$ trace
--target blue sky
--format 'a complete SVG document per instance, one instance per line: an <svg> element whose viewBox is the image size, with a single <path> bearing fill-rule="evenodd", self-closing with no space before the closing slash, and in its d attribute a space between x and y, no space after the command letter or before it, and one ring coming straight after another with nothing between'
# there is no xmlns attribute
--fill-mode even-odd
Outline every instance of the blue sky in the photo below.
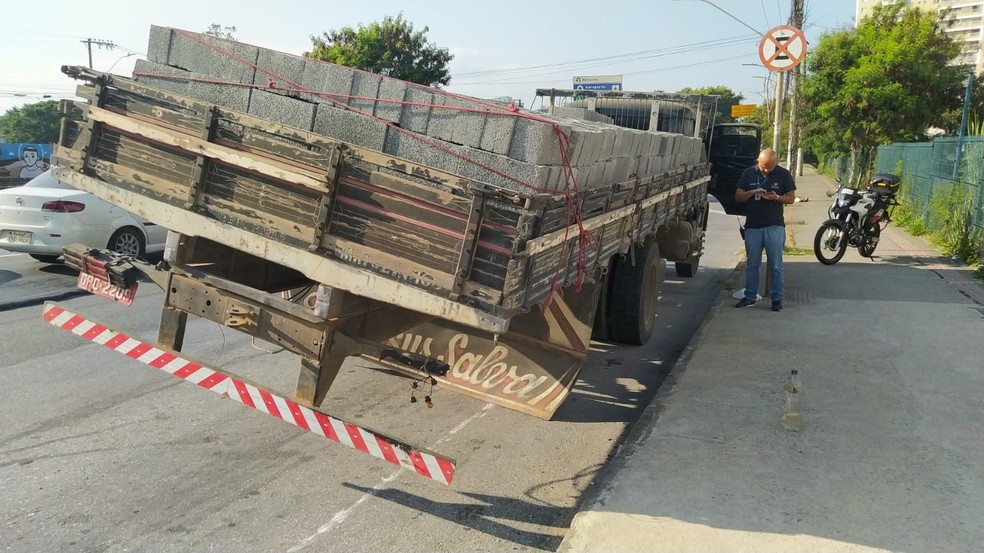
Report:
<svg viewBox="0 0 984 553"><path fill-rule="evenodd" d="M295 54L311 49L311 36L348 25L355 27L401 13L419 29L427 25L429 41L452 51L450 91L481 97L512 96L529 105L537 88L571 88L573 76L623 75L624 89L676 91L684 87L724 85L744 95L746 103L761 103L768 72L758 60L759 33L787 21L791 0L691 0L522 2L509 0L491 2L419 0L397 2L369 0L349 1L301 0L261 1L169 0L165 2L48 0L41 2L4 2L0 31L0 114L48 94L55 98L71 96L75 83L60 73L60 65L87 65L88 53L81 41L88 38L110 41L120 46L112 50L93 48L94 69L129 75L137 58L144 56L151 24L202 32L212 23L238 28L234 36L240 41ZM805 32L812 45L826 32L853 27L854 0L807 0Z"/></svg>

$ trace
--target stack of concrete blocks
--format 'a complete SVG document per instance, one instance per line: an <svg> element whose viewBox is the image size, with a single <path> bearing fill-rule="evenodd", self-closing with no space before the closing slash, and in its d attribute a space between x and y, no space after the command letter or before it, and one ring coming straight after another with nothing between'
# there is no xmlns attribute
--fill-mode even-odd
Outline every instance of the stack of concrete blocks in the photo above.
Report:
<svg viewBox="0 0 984 553"><path fill-rule="evenodd" d="M700 140L675 134L639 131L615 126L603 115L585 109L565 108L546 114L522 110L513 111L488 101L460 96L371 73L205 35L156 26L151 27L147 60L138 60L133 77L141 82L232 109L469 178L524 193L563 191L570 183L570 175L581 190L674 170L682 164L693 165L700 161ZM561 142L557 129L569 137L569 143Z"/></svg>

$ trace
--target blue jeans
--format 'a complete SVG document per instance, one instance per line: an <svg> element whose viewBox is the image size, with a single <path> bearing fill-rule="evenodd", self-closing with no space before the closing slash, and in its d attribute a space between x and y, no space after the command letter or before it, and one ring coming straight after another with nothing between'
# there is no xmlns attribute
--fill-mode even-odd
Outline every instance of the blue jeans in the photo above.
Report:
<svg viewBox="0 0 984 553"><path fill-rule="evenodd" d="M785 226L771 226L763 228L745 228L745 246L747 261L745 287L745 298L751 301L755 301L759 289L760 269L763 249L765 250L770 274L770 283L771 299L774 301L783 299L784 283L782 253L785 241Z"/></svg>

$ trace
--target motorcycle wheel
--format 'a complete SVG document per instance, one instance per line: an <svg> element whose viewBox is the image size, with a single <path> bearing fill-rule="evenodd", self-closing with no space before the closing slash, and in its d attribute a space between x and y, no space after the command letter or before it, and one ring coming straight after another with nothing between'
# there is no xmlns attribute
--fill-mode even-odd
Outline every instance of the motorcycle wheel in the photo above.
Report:
<svg viewBox="0 0 984 553"><path fill-rule="evenodd" d="M817 258L822 264L829 265L836 264L845 254L847 247L848 239L845 232L843 222L832 218L831 220L825 221L817 231L814 242L814 252Z"/></svg>
<svg viewBox="0 0 984 553"><path fill-rule="evenodd" d="M859 254L863 257L870 258L874 253L878 243L881 229L878 224L868 224L862 235L858 249Z"/></svg>

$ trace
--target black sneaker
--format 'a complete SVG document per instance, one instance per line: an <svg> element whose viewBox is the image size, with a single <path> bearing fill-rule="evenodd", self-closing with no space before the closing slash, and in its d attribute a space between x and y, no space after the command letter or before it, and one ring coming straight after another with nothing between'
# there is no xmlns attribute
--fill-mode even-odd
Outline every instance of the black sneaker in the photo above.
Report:
<svg viewBox="0 0 984 553"><path fill-rule="evenodd" d="M734 306L739 309L754 306L757 302L754 300L750 300L746 298L743 298Z"/></svg>
<svg viewBox="0 0 984 553"><path fill-rule="evenodd" d="M783 309L782 300L773 300L772 303L772 311L778 312L782 310Z"/></svg>

